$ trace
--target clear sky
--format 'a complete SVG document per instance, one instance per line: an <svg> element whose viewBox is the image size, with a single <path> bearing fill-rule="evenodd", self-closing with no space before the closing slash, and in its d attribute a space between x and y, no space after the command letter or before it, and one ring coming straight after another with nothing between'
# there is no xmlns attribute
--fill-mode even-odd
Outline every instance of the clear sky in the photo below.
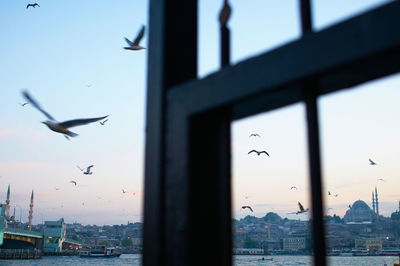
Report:
<svg viewBox="0 0 400 266"><path fill-rule="evenodd" d="M86 224L118 224L142 220L144 141L147 51L129 51L122 49L126 44L123 37L134 38L142 24L148 25L148 1L116 1L92 0L75 2L40 0L38 8L26 9L26 4L18 1L5 0L0 2L0 74L0 202L5 201L7 185L11 184L11 204L16 206L17 219L22 210L22 221L27 221L30 190L35 189L34 223L64 217L67 222L80 222ZM328 212L343 215L348 204L360 198L370 204L371 190L377 185L379 190L382 212L387 215L397 208L399 180L396 160L399 156L397 137L400 129L396 123L399 112L396 102L400 94L397 90L400 78L396 76L364 85L359 89L327 96L320 100L323 168L325 188L340 196L327 198L327 207L334 208ZM232 143L233 155L233 204L235 217L242 217L249 212L239 211L241 204L248 203L254 207L254 215L259 216L273 210L284 216L297 209L297 200L309 208L307 156L304 105L293 106L233 123ZM232 30L232 59L234 63L282 45L299 37L299 22L297 1L233 0L231 4L233 10L230 26ZM199 77L218 70L218 30L217 17L223 1L199 0ZM316 31L386 2L382 0L319 0L313 2L313 15ZM72 129L81 136L68 141L61 135L50 131L41 123L46 117L30 106L20 107L23 100L20 93L22 88L28 89L47 111L59 120L110 115L109 120L104 126L96 123ZM246 153L253 148L267 149L271 156L267 158L250 156ZM94 164L92 176L83 176L76 166L82 167ZM368 158L376 159L378 165L373 167L368 165ZM254 132L262 135L260 139L247 137ZM147 31L142 43L147 48ZM298 186L298 191L291 191L289 186ZM79 185L69 184L74 179ZM384 177L385 183L376 180ZM130 193L122 194L122 188Z"/></svg>

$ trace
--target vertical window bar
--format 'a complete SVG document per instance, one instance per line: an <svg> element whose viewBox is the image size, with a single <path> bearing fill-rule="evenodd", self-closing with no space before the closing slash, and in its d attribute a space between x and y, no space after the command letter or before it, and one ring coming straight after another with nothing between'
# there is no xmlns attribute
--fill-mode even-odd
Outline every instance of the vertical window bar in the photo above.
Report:
<svg viewBox="0 0 400 266"><path fill-rule="evenodd" d="M314 80L307 84L312 86L305 89L311 92L306 94L305 99L307 120L308 136L309 163L311 187L312 213L312 232L314 260L314 265L322 266L326 265L325 231L324 229L323 212L322 184L321 177L320 154L319 134L318 113L316 91L319 88ZM303 36L312 33L312 28L311 7L310 0L300 0L301 26Z"/></svg>
<svg viewBox="0 0 400 266"><path fill-rule="evenodd" d="M319 131L318 118L317 99L314 93L309 93L306 97L305 101L306 105L307 124L308 132L309 167L310 171L312 210L312 233L314 258L314 265L325 266L326 264L325 234L323 218L323 208L322 185L321 177L320 156ZM311 88L306 88L308 89L317 90L316 85Z"/></svg>
<svg viewBox="0 0 400 266"><path fill-rule="evenodd" d="M227 25L227 23L230 17L231 12L231 8L228 2L228 0L224 0L224 4L219 16L220 28L220 38L221 42L220 47L220 60L221 68L230 64L230 30Z"/></svg>

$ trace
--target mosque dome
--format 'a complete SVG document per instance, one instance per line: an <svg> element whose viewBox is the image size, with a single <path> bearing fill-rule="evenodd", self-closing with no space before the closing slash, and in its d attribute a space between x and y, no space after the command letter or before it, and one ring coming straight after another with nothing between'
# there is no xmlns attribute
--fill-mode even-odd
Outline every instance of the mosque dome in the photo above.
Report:
<svg viewBox="0 0 400 266"><path fill-rule="evenodd" d="M356 200L351 207L346 213L344 217L344 221L347 223L352 222L358 223L365 222L370 222L372 221L373 213L369 206L363 201L361 200Z"/></svg>

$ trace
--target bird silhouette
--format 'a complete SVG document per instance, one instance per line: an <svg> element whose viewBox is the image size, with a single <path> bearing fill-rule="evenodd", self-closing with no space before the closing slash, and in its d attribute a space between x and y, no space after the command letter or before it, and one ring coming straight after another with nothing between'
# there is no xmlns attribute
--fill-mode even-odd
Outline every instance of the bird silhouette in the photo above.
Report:
<svg viewBox="0 0 400 266"><path fill-rule="evenodd" d="M296 214L296 215L307 212L309 211L308 207L307 209L304 209L303 205L299 202L298 201L299 211L290 213L287 214Z"/></svg>
<svg viewBox="0 0 400 266"><path fill-rule="evenodd" d="M81 168L77 165L76 165L79 170L83 172L83 174L87 175L91 175L94 173L89 170L95 165L91 165L85 168Z"/></svg>
<svg viewBox="0 0 400 266"><path fill-rule="evenodd" d="M348 206L350 210L352 208L350 204Z"/></svg>
<svg viewBox="0 0 400 266"><path fill-rule="evenodd" d="M328 191L328 195L331 195L331 193L332 192Z"/></svg>
<svg viewBox="0 0 400 266"><path fill-rule="evenodd" d="M20 104L22 103L18 103L23 107L29 103L27 102L24 103Z"/></svg>
<svg viewBox="0 0 400 266"><path fill-rule="evenodd" d="M249 152L247 153L249 154L253 152L257 153L258 156L263 153L264 153L269 156L269 154L265 151L260 151L252 150Z"/></svg>
<svg viewBox="0 0 400 266"><path fill-rule="evenodd" d="M28 4L26 7L27 10L30 6L31 7L35 8L36 6L41 7L36 3L32 4Z"/></svg>
<svg viewBox="0 0 400 266"><path fill-rule="evenodd" d="M379 178L378 181L383 181L384 183L385 180L381 178Z"/></svg>
<svg viewBox="0 0 400 266"><path fill-rule="evenodd" d="M297 187L293 186L290 188L292 190L293 189L297 190Z"/></svg>
<svg viewBox="0 0 400 266"><path fill-rule="evenodd" d="M250 134L249 138L253 136L256 137L256 136L261 137L259 134Z"/></svg>
<svg viewBox="0 0 400 266"><path fill-rule="evenodd" d="M252 213L253 211L253 209L249 206L243 206L240 208L244 209L248 208Z"/></svg>
<svg viewBox="0 0 400 266"><path fill-rule="evenodd" d="M143 25L141 29L137 35L134 41L132 43L129 39L125 38L126 42L128 43L129 47L124 47L124 49L131 50L137 50L146 49L138 44L140 43L140 42L144 35L145 31L145 26Z"/></svg>
<svg viewBox="0 0 400 266"><path fill-rule="evenodd" d="M103 125L109 120L107 119L106 119L103 121L98 122L102 125Z"/></svg>
<svg viewBox="0 0 400 266"><path fill-rule="evenodd" d="M91 165L86 168L86 171L83 172L83 174L87 175L91 175L94 173L90 171L91 169L94 165Z"/></svg>
<svg viewBox="0 0 400 266"><path fill-rule="evenodd" d="M340 195L338 194L334 194L334 197L338 197Z"/></svg>
<svg viewBox="0 0 400 266"><path fill-rule="evenodd" d="M23 91L22 93L26 100L32 105L46 116L49 120L41 122L44 124L51 130L60 133L64 134L64 136L75 137L79 135L75 133L68 130L68 128L72 127L79 126L94 122L105 119L108 115L106 116L94 118L82 119L78 119L61 122L58 122L38 104L38 102L32 98L32 97L27 91Z"/></svg>
<svg viewBox="0 0 400 266"><path fill-rule="evenodd" d="M57 191L61 189L59 187L55 187L56 192Z"/></svg>
<svg viewBox="0 0 400 266"><path fill-rule="evenodd" d="M376 165L376 164L373 160L369 159L370 165Z"/></svg>
<svg viewBox="0 0 400 266"><path fill-rule="evenodd" d="M69 182L72 183L76 186L77 184L77 182L72 180Z"/></svg>
<svg viewBox="0 0 400 266"><path fill-rule="evenodd" d="M123 194L127 193L127 190L126 192L123 188L122 191Z"/></svg>

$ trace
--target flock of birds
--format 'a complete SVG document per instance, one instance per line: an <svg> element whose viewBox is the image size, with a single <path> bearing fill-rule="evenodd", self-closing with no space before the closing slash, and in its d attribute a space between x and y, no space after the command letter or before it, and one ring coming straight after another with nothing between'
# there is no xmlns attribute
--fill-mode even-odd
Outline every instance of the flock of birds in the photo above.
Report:
<svg viewBox="0 0 400 266"><path fill-rule="evenodd" d="M308 212L309 210L309 208L305 209L301 203L299 201L298 204L299 209L298 211L287 213L290 214L296 214L296 215ZM259 157L262 154L266 154L268 157L269 155L265 150L261 151L258 151L254 149L250 151L249 150L248 154L252 153L256 153ZM241 210L249 209L252 213L253 211L253 210L251 206L247 205L243 205L241 208ZM328 196L338 197L339 195L340 194L333 193L330 191L328 191ZM261 137L260 135L256 133L252 133L249 137ZM369 159L369 164L375 166L373 165L378 165L371 159ZM291 185L290 190L296 190L299 189L295 186L292 186ZM382 181L382 182L386 181L382 178L379 178L378 181ZM248 197L249 196L244 197L247 199ZM351 205L349 205L349 208L351 208ZM333 208L328 208L328 210L331 209Z"/></svg>
<svg viewBox="0 0 400 266"><path fill-rule="evenodd" d="M32 96L27 90L23 90L21 93L26 102L20 103L18 104L23 107L28 105L32 106L42 113L47 119L47 120L40 122L48 127L51 131L62 134L68 141L71 138L79 136L77 133L71 131L70 128L81 126L96 122L99 122L100 125L104 126L109 119L109 115L91 118L81 118L59 122L55 118L42 108L38 101L32 97ZM145 26L143 25L135 38L131 42L127 37L125 40L129 46L123 48L123 49L136 51L145 49L145 47L141 46L140 43L145 33ZM93 173L92 169L95 165L92 165L82 168L78 165L76 165L79 170L85 175L92 175ZM28 3L25 9L40 7L39 3ZM129 192L122 188L122 194L132 193L132 196L136 194L133 192ZM69 183L74 184L72 185L77 186L77 181L72 179ZM59 186L54 188L56 191L60 190ZM85 85L89 88L93 85L92 84Z"/></svg>

